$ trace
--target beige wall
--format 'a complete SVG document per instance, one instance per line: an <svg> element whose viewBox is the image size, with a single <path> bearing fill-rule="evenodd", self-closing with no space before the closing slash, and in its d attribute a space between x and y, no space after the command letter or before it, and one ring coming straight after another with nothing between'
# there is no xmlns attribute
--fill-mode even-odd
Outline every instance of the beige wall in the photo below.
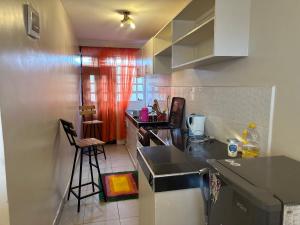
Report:
<svg viewBox="0 0 300 225"><path fill-rule="evenodd" d="M59 0L31 0L31 4L40 12L41 26L41 40L34 40L26 36L23 18L23 3L30 1L16 0L0 0L0 104L2 116L8 197L9 203L11 225L48 225L52 224L65 191L70 174L73 152L67 142L65 135L59 127L58 119L62 117L78 123L79 87L79 70L76 64L74 55L78 50L67 16Z"/></svg>
<svg viewBox="0 0 300 225"><path fill-rule="evenodd" d="M9 225L9 210L7 194L7 188L6 175L5 162L4 151L3 138L2 129L1 112L1 108L0 111L0 225Z"/></svg>
<svg viewBox="0 0 300 225"><path fill-rule="evenodd" d="M300 18L300 1L296 0L290 0L286 1L278 0L252 0L251 13L250 52L249 57L208 66L198 70L186 70L173 73L172 80L172 85L190 85L194 86L209 85L241 85L260 86L264 85L269 87L275 84L276 88L276 95L273 134L271 153L275 155L284 154L294 158L300 160L299 143L298 141L300 132L300 109L299 98L300 94L299 57L300 46L299 42L300 38L300 28L299 24Z"/></svg>

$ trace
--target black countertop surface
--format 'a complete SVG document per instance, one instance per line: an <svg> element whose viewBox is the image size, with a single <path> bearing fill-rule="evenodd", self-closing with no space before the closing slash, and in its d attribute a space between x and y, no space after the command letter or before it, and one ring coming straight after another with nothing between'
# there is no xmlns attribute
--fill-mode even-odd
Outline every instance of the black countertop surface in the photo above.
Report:
<svg viewBox="0 0 300 225"><path fill-rule="evenodd" d="M185 153L187 157L191 160L200 160L205 159L205 161L208 159L221 159L228 158L227 153L227 145L217 140L212 137L208 137L202 140L196 139L188 136L187 130L177 129L157 129L150 131L151 138L156 144L161 145L172 145L181 151Z"/></svg>
<svg viewBox="0 0 300 225"><path fill-rule="evenodd" d="M201 160L197 161L193 161L190 157L187 157L185 153L173 146L166 146L160 145L162 146L149 147L145 147L139 150L147 162L152 171L155 176L160 176L173 174L194 173L198 173L199 170L207 166L206 162Z"/></svg>
<svg viewBox="0 0 300 225"><path fill-rule="evenodd" d="M127 110L125 113L126 117L138 128L143 127L146 129L151 129L155 128L159 126L166 126L168 125L168 121L162 121L148 122L144 122L140 121L140 119L136 116L134 116L134 110Z"/></svg>
<svg viewBox="0 0 300 225"><path fill-rule="evenodd" d="M175 190L198 187L200 186L199 171L200 170L211 167L207 162L208 159L224 159L228 158L227 153L227 145L215 139L210 139L202 143L197 140L189 138L185 131L178 129L164 129L162 130L151 130L151 138L155 143L160 145L152 147L145 147L138 150L138 157L139 163L145 174L145 175L149 177L149 181L155 180L155 182L149 182L152 186L154 191L158 192L163 191Z"/></svg>

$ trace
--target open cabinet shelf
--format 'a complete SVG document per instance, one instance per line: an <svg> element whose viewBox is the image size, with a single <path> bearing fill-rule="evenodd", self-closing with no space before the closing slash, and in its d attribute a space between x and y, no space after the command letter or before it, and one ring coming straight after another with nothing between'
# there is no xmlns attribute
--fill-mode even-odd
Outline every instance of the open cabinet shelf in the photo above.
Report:
<svg viewBox="0 0 300 225"><path fill-rule="evenodd" d="M159 52L158 51L155 55L154 53L155 58L157 56L167 56L171 57L172 55L172 46L171 44L169 45L163 49Z"/></svg>
<svg viewBox="0 0 300 225"><path fill-rule="evenodd" d="M159 53L167 48L172 45L172 23L170 22L164 26L154 37L153 42L153 49L154 55L160 54Z"/></svg>
<svg viewBox="0 0 300 225"><path fill-rule="evenodd" d="M199 67L197 66L210 64L229 59L248 56L250 21L250 0L192 0L176 17L159 31L153 38L153 53L152 57L153 63L153 74L171 74L173 70Z"/></svg>
<svg viewBox="0 0 300 225"><path fill-rule="evenodd" d="M188 5L174 18L173 23L173 32L172 37L173 43L184 36L191 31L205 23L208 19L209 20L214 17L215 13L215 0L194 0Z"/></svg>
<svg viewBox="0 0 300 225"><path fill-rule="evenodd" d="M172 48L172 22L170 22L162 28L154 37L153 42L153 53L154 51L153 60L153 70L154 74L171 74L172 72L171 66Z"/></svg>
<svg viewBox="0 0 300 225"><path fill-rule="evenodd" d="M214 17L212 17L200 25L196 27L192 30L179 38L175 41L174 40L173 45L193 45L200 42L203 38L203 34L204 36L207 34L213 34L214 32Z"/></svg>
<svg viewBox="0 0 300 225"><path fill-rule="evenodd" d="M228 59L239 57L248 56L250 4L250 0L245 0L241 1L235 0L194 0L180 13L175 18L173 21L173 30L172 61L172 69L176 70L180 69L191 68L214 63Z"/></svg>
<svg viewBox="0 0 300 225"><path fill-rule="evenodd" d="M172 68L179 68L179 66L184 64L191 63L197 61L202 61L200 60L212 56L214 53L214 18L205 23L178 40L173 46L173 55Z"/></svg>

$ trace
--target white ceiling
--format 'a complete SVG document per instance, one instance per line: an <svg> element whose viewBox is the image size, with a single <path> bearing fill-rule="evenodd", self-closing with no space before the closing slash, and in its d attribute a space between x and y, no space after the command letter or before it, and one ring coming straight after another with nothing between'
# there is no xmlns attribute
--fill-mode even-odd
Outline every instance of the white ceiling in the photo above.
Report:
<svg viewBox="0 0 300 225"><path fill-rule="evenodd" d="M74 28L75 33L81 45L86 46L100 46L123 47L139 47L142 45L155 34L181 10L191 0L61 0L70 18ZM123 17L115 11L123 9L129 10L136 24L136 29L132 30L128 27L120 28L120 22Z"/></svg>

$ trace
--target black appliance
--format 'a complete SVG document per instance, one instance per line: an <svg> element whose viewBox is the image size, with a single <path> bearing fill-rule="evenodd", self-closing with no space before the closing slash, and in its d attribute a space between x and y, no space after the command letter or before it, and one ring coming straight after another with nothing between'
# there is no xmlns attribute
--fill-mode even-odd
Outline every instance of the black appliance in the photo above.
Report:
<svg viewBox="0 0 300 225"><path fill-rule="evenodd" d="M300 171L300 162L284 156L275 156L273 157L266 157L251 159L210 160L209 163L212 167L209 174L211 199L210 197L208 225L300 225L300 181L299 177Z"/></svg>
<svg viewBox="0 0 300 225"><path fill-rule="evenodd" d="M150 144L150 136L149 132L146 132L146 131L154 129L160 130L159 129L165 130L163 129L172 129L181 128L183 120L184 115L185 103L185 99L180 97L173 97L169 114L168 123L165 125L157 125L143 126L143 129L140 129L138 133L138 145L141 146L149 146Z"/></svg>
<svg viewBox="0 0 300 225"><path fill-rule="evenodd" d="M168 123L165 125L160 125L153 127L147 130L154 129L170 129L181 128L183 120L185 107L185 99L180 97L173 97L172 99L171 106L169 114Z"/></svg>
<svg viewBox="0 0 300 225"><path fill-rule="evenodd" d="M185 99L180 97L173 97L169 114L169 121L168 128L181 128L184 115Z"/></svg>

